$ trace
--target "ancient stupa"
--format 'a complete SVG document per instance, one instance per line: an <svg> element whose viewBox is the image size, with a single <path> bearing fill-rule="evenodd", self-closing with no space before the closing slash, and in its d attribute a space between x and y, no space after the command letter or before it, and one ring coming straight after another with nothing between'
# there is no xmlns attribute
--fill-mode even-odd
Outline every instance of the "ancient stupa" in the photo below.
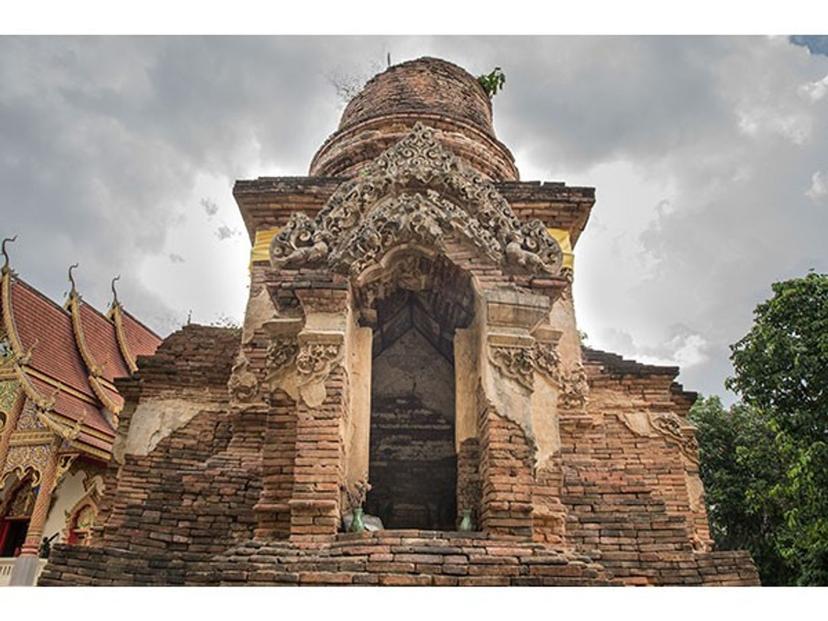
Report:
<svg viewBox="0 0 828 621"><path fill-rule="evenodd" d="M694 430L685 417L696 396L674 382L679 369L641 364L582 346L573 308L574 252L594 203L594 189L520 180L512 153L494 135L491 98L474 76L445 60L424 58L394 66L373 78L346 107L338 128L315 154L307 177L269 177L237 182L234 193L253 243L250 296L241 331L189 325L165 340L154 356L140 358L138 376L117 383L125 400L98 521L87 546L55 545L40 584L286 584L475 585L758 584L757 572L747 552L712 551ZM343 532L355 514L365 513L365 532Z"/></svg>

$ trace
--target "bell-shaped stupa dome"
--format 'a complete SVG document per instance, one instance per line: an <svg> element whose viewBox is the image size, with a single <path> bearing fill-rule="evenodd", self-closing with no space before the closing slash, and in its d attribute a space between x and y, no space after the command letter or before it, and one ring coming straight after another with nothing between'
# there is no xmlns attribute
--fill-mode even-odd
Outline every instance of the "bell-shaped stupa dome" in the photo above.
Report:
<svg viewBox="0 0 828 621"><path fill-rule="evenodd" d="M491 101L476 78L460 67L444 60L426 57L393 66L371 79L346 107L337 130L320 148L311 162L310 174L321 176L352 176L381 153L407 135L418 121L440 130L440 141L491 180L517 180L519 175L511 152L496 138L492 124L492 110Z"/></svg>

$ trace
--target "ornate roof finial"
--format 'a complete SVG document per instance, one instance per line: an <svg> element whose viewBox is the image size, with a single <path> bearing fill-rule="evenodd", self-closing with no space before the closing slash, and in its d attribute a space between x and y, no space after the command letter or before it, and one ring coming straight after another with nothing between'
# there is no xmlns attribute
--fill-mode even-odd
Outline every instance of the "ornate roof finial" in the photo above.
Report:
<svg viewBox="0 0 828 621"><path fill-rule="evenodd" d="M111 284L111 289L113 296L113 298L111 306L114 307L120 305L115 284L121 278L120 274L112 279Z"/></svg>
<svg viewBox="0 0 828 621"><path fill-rule="evenodd" d="M79 264L76 262L69 267L68 272L68 278L71 284L71 288L70 295L77 294L77 290L76 285L73 274L73 270L79 267Z"/></svg>
<svg viewBox="0 0 828 621"><path fill-rule="evenodd" d="M2 267L5 272L9 267L9 258L8 253L6 247L7 243L16 241L18 235L14 235L13 237L8 238L4 238L2 242L2 254L4 258L4 263Z"/></svg>

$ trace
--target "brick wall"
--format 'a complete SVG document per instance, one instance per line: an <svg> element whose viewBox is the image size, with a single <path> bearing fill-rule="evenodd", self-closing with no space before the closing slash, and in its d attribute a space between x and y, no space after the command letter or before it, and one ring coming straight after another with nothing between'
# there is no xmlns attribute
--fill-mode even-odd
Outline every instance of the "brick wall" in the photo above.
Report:
<svg viewBox="0 0 828 621"><path fill-rule="evenodd" d="M478 401L481 407L479 423L481 497L481 526L484 532L494 537L514 537L532 539L532 451L520 426L497 413L481 397Z"/></svg>

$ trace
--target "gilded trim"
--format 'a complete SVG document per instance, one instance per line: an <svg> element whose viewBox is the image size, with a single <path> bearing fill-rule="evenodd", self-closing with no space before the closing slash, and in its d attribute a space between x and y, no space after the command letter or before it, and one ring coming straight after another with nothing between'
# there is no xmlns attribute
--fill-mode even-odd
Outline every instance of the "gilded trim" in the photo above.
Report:
<svg viewBox="0 0 828 621"><path fill-rule="evenodd" d="M2 300L2 318L6 334L13 351L18 358L22 358L25 354L17 332L12 310L11 293L11 288L12 270L5 265L2 269Z"/></svg>
<svg viewBox="0 0 828 621"><path fill-rule="evenodd" d="M98 377L102 375L102 367L97 363L86 345L84 332L80 315L80 296L73 288L69 295L68 306L71 315L74 337L82 358L89 371L92 376Z"/></svg>
<svg viewBox="0 0 828 621"><path fill-rule="evenodd" d="M103 441L110 442L114 439L114 433L109 435L103 433L89 426L83 421L81 421L81 431L87 435ZM66 427L70 426L76 423L76 420L56 412L50 412L50 417Z"/></svg>
<svg viewBox="0 0 828 621"><path fill-rule="evenodd" d="M95 394L102 403L108 410L117 415L121 412L123 406L113 401L105 389L103 383L100 378L90 375L88 379L91 386Z"/></svg>
<svg viewBox="0 0 828 621"><path fill-rule="evenodd" d="M88 380L93 391L103 405L116 415L120 413L122 406L114 402L106 392L103 386L110 383L103 377L103 369L94 358L86 345L80 310L80 296L75 289L73 280L73 287L70 293L68 304L71 315L74 337L82 358L90 373Z"/></svg>
<svg viewBox="0 0 828 621"><path fill-rule="evenodd" d="M9 441L9 447L19 446L39 445L49 443L54 435L54 434L51 430L37 430L33 431L15 431Z"/></svg>
<svg viewBox="0 0 828 621"><path fill-rule="evenodd" d="M121 305L115 300L109 314L114 323L117 341L122 355L131 373L136 373L138 369L136 360L130 350L123 326L123 319Z"/></svg>
<svg viewBox="0 0 828 621"><path fill-rule="evenodd" d="M50 410L54 405L56 396L61 390L62 386L58 383L54 394L49 398L43 396L34 386L31 382L24 368L18 364L15 364L16 379L19 381L24 392L29 399L34 402L37 407L44 410Z"/></svg>
<svg viewBox="0 0 828 621"><path fill-rule="evenodd" d="M82 392L55 379L37 370L27 366L22 367L22 369L26 374L36 378L46 383L60 391L71 395L89 404L97 406L99 405L96 401L87 394Z"/></svg>

